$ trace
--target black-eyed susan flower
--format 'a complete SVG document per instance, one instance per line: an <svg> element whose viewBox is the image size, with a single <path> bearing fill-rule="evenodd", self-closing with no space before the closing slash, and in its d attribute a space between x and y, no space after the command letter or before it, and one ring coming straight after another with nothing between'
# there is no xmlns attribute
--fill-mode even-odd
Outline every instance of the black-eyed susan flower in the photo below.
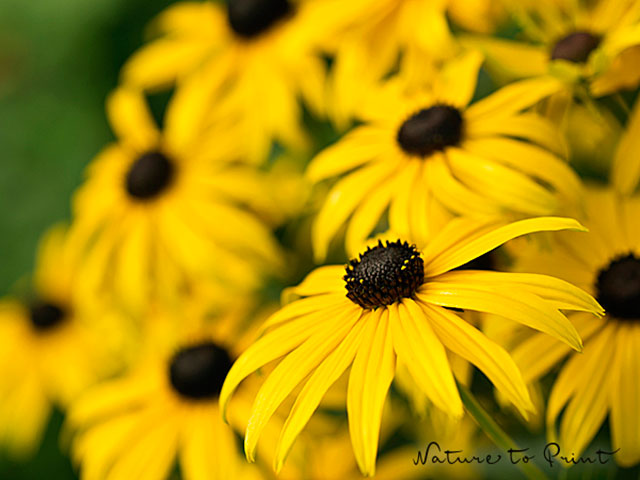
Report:
<svg viewBox="0 0 640 480"><path fill-rule="evenodd" d="M621 199L611 190L590 189L586 197L588 234L577 237L567 232L555 234L546 248L518 249L516 269L555 275L576 285L591 293L606 310L605 318L597 319L583 312L570 313L569 317L585 342L583 354L575 355L561 343L535 334L520 338L511 351L527 382L536 381L566 358L553 385L547 405L546 417L551 437L558 440L564 450L579 456L593 439L608 415L611 432L613 450L618 450L613 458L621 465L630 466L640 462L640 383L640 286L640 233L638 221L640 213L640 198ZM555 425L559 418L557 438Z"/></svg>
<svg viewBox="0 0 640 480"><path fill-rule="evenodd" d="M473 38L470 43L481 48L487 55L488 65L499 74L508 78L520 78L554 76L563 80L569 89L582 83L588 83L590 93L596 96L605 95L622 89L635 88L640 80L636 66L640 53L640 9L636 0L613 2L606 0L587 2L545 0L540 1L508 2L516 20L521 26L525 41L490 38Z"/></svg>
<svg viewBox="0 0 640 480"><path fill-rule="evenodd" d="M506 87L479 101L471 103L482 58L473 52L450 62L427 88L408 88L401 77L390 80L381 88L373 91L361 109L364 125L357 127L313 159L307 172L310 179L318 181L346 174L330 191L314 223L312 239L316 257L323 258L331 241L343 224L347 223L346 240L348 251L368 236L388 210L389 228L407 238L425 238L424 230L432 230L439 203L457 214L494 215L518 214L533 215L554 213L577 201L579 194L579 179L558 155L563 149L563 141L551 124L532 113L521 112L555 89L557 81L553 80L533 86L525 82Z"/></svg>
<svg viewBox="0 0 640 480"><path fill-rule="evenodd" d="M551 217L524 220L503 226L488 225L466 219L453 220L422 249L401 240L381 242L344 266L328 266L315 269L293 292L302 297L273 314L263 327L267 332L241 355L230 370L220 395L223 413L233 393L244 378L274 360L283 357L262 385L254 402L245 437L245 451L248 459L253 461L259 438L270 417L295 388L307 378L291 410L278 442L275 469L280 469L295 439L312 415L327 390L351 366L346 399L352 445L359 468L366 475L374 475L383 405L395 373L397 361L405 365L416 384L435 406L455 418L462 417L463 409L446 353L447 348L477 366L525 415L532 407L525 385L517 368L505 350L487 338L448 307L496 313L559 338L576 350L581 350L581 341L574 328L559 309L575 309L599 313L601 308L590 296L571 285L551 277L535 275L515 275L493 272L452 270L518 236L544 230L583 229L575 220Z"/></svg>
<svg viewBox="0 0 640 480"><path fill-rule="evenodd" d="M108 337L99 338L90 327L100 322L100 317L83 311L74 297L73 285L77 262L76 252L67 239L64 227L55 227L42 239L33 282L33 293L29 299L9 298L0 299L0 336L2 343L0 355L0 445L18 456L29 455L37 447L53 407L64 408L83 390L112 369L107 356Z"/></svg>
<svg viewBox="0 0 640 480"><path fill-rule="evenodd" d="M225 4L211 1L178 3L161 14L154 24L161 36L135 54L124 67L123 78L125 83L146 89L156 88L179 82L189 89L191 76L201 76L216 98L223 99L224 106L209 102L212 113L221 110L237 114L236 119L242 126L236 140L247 145L251 158L260 161L265 160L273 139L293 148L302 148L306 141L301 126L301 109L298 103L299 96L316 112L322 112L325 69L323 61L313 53L320 34L330 35L329 26L346 6L344 2L331 0L229 0ZM327 8L326 4L332 2L335 8Z"/></svg>
<svg viewBox="0 0 640 480"><path fill-rule="evenodd" d="M71 456L79 466L82 478L86 480L143 478L150 480L167 479L177 463L185 480L231 480L239 478L256 479L264 478L257 467L248 465L242 459L234 429L222 422L218 405L218 396L224 379L235 357L234 348L243 345L241 329L243 318L234 313L209 320L192 317L199 309L189 305L176 319L170 311L156 311L148 334L140 345L140 354L131 370L122 377L104 382L92 388L73 403L69 411L68 424L74 433ZM165 327L182 323L182 329L173 328L173 336L169 338Z"/></svg>
<svg viewBox="0 0 640 480"><path fill-rule="evenodd" d="M153 298L172 299L196 280L214 280L220 287L250 289L259 284L261 276L279 262L279 251L269 229L246 205L255 206L256 200L268 195L267 185L253 168L234 162L238 157L238 146L225 130L210 129L200 113L207 109L200 97L189 92L180 92L172 99L165 116L165 127L162 133L155 127L142 93L121 87L108 98L107 112L118 141L105 148L88 168L88 179L75 195L73 234L86 251L81 273L83 280L77 287L89 297L105 296L135 312L142 312Z"/></svg>

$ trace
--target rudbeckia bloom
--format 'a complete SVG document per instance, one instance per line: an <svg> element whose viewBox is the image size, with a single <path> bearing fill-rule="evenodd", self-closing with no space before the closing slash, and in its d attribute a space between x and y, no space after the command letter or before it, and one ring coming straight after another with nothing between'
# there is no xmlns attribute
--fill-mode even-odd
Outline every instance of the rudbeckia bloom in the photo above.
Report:
<svg viewBox="0 0 640 480"><path fill-rule="evenodd" d="M262 479L258 466L246 464L238 447L235 430L222 422L218 405L218 397L222 384L235 356L234 343L242 345L239 323L231 317L214 318L210 328L197 327L197 320L180 317L191 326L169 340L162 335L151 334L140 347L142 352L133 368L122 377L104 382L90 389L70 406L68 424L75 432L72 445L72 458L80 466L81 476L84 480L144 478L148 480L163 480L168 478L177 462L184 480L207 480ZM158 312L154 319L164 323L179 320L166 312Z"/></svg>
<svg viewBox="0 0 640 480"><path fill-rule="evenodd" d="M178 82L191 89L190 77L201 76L218 99L224 98L225 112L237 113L237 121L242 124L241 132L236 139L247 144L252 158L261 161L266 157L273 139L296 148L304 146L306 140L301 127L301 109L297 102L300 95L315 112L322 112L325 69L322 60L313 53L320 33L325 34L336 13L347 7L344 2L331 0L228 0L225 4L211 1L178 3L161 14L154 24L161 36L132 56L123 71L124 82L144 89L154 89ZM327 8L323 3L334 2L334 8Z"/></svg>
<svg viewBox="0 0 640 480"><path fill-rule="evenodd" d="M505 350L487 338L447 307L492 312L555 336L577 350L581 350L581 341L574 328L559 309L577 309L598 313L601 309L591 297L571 285L551 277L490 272L452 270L518 236L544 230L583 229L575 220L551 217L524 220L503 226L488 225L466 219L457 219L450 223L422 249L401 240L381 242L344 266L324 266L313 271L294 291L302 298L287 305L268 319L264 326L266 333L241 355L230 370L220 395L220 402L224 412L232 394L244 378L274 360L284 356L266 379L256 397L245 436L245 451L248 459L253 460L260 435L272 414L294 389L306 379L289 414L278 443L275 468L280 469L290 448L329 388L351 366L346 401L352 445L358 465L364 475L374 475L383 405L395 373L396 360L406 366L415 383L436 407L456 418L462 417L463 409L446 353L449 349L478 367L525 415L532 407L525 385L517 368Z"/></svg>
<svg viewBox="0 0 640 480"><path fill-rule="evenodd" d="M546 416L549 430L553 432L559 418L558 442L565 451L579 456L593 439L608 415L612 439L612 450L619 449L613 458L624 467L640 462L640 359L640 234L638 219L640 215L640 198L621 199L613 191L590 189L586 197L588 235L576 236L568 232L555 233L546 250L534 249L522 250L516 264L518 270L534 271L553 275L573 283L591 293L606 310L605 318L598 319L582 312L571 313L569 317L585 342L583 354L575 355L562 343L534 334L512 348L512 354L527 381L536 381L566 358L553 385L547 405Z"/></svg>
<svg viewBox="0 0 640 480"><path fill-rule="evenodd" d="M526 82L508 86L481 100L470 104L476 85L481 59L478 54L470 53L449 63L428 88L408 88L402 78L395 78L370 95L362 108L363 124L313 158L306 175L315 182L343 174L347 175L332 187L314 223L312 242L317 258L324 258L330 242L344 223L348 223L346 234L347 250L360 243L376 226L387 210L390 229L408 238L425 237L421 230L428 229L434 203L443 205L455 213L469 215L544 215L554 213L579 200L579 180L558 154L563 151L563 141L550 123L532 113L521 112L555 89L558 82L553 80L533 86Z"/></svg>
<svg viewBox="0 0 640 480"><path fill-rule="evenodd" d="M72 233L87 250L81 273L83 282L77 286L89 296L107 296L133 312L140 312L154 298L171 299L195 281L211 280L227 288L250 289L259 284L261 276L279 263L279 250L267 226L245 206L266 195L267 187L255 170L237 163L237 147L224 129L212 131L198 113L207 108L200 97L189 92L178 93L171 101L165 117L165 128L162 134L156 129L141 92L122 88L108 98L107 114L119 141L105 148L88 168L88 177L74 197L75 220Z"/></svg>
<svg viewBox="0 0 640 480"><path fill-rule="evenodd" d="M106 357L105 338L99 338L91 327L101 320L96 315L83 312L74 298L73 285L76 261L74 248L67 240L64 227L55 227L42 240L37 262L33 285L33 294L30 299L6 298L0 300L0 336L2 343L0 354L0 444L16 455L29 455L37 447L54 406L64 408L85 388L107 373L109 364Z"/></svg>
<svg viewBox="0 0 640 480"><path fill-rule="evenodd" d="M590 93L596 96L606 95L622 89L635 88L640 80L637 65L640 54L640 3L636 0L613 1L601 0L587 2L545 0L541 1L510 2L516 21L520 23L526 41L520 41L491 38L471 38L469 43L482 49L487 56L488 65L507 78L520 78L554 76L566 82L568 88L579 87L581 82L588 83Z"/></svg>

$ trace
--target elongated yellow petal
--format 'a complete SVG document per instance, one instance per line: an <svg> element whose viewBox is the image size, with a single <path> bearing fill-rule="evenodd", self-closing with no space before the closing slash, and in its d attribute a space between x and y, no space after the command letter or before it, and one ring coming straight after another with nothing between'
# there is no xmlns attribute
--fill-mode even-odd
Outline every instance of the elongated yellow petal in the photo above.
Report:
<svg viewBox="0 0 640 480"><path fill-rule="evenodd" d="M559 442L571 452L579 456L595 436L606 417L610 405L611 385L611 375L615 351L610 347L602 351L597 361L590 365L587 376L578 386L561 419Z"/></svg>
<svg viewBox="0 0 640 480"><path fill-rule="evenodd" d="M123 87L116 90L108 97L106 108L109 122L116 136L135 150L140 153L157 148L160 135L144 98L141 92L133 89Z"/></svg>
<svg viewBox="0 0 640 480"><path fill-rule="evenodd" d="M260 389L254 402L250 419L246 430L244 446L247 459L252 463L255 459L255 451L258 440L264 427L277 408L298 384L344 340L349 331L358 319L358 316L347 318L339 316L334 319L327 319L324 323L323 328L315 333L299 347L285 357L269 376Z"/></svg>
<svg viewBox="0 0 640 480"><path fill-rule="evenodd" d="M522 289L512 285L492 286L485 286L463 283L458 284L453 282L443 283L434 281L425 283L421 288L418 297L422 301L439 306L466 309L494 314L521 323L530 327L547 333L563 341L578 351L582 351L582 343L578 333L573 325L563 314L551 306L543 299Z"/></svg>
<svg viewBox="0 0 640 480"><path fill-rule="evenodd" d="M414 381L425 395L433 402L435 406L454 417L461 417L463 413L462 405L444 347L433 331L425 314L419 306L411 299L405 299L402 303L390 305L390 323L395 351L397 356L407 367Z"/></svg>
<svg viewBox="0 0 640 480"><path fill-rule="evenodd" d="M379 157L383 152L381 148L382 139L387 139L389 133L377 127L369 126L361 126L344 136L337 144L328 147L313 158L306 172L308 178L315 182L342 174L351 170Z"/></svg>
<svg viewBox="0 0 640 480"><path fill-rule="evenodd" d="M551 339L544 333L537 333L527 338L510 352L514 360L520 369L526 383L537 381L552 368L560 363L562 359L572 352L571 348L564 342ZM583 341L587 343L592 336L602 328L604 321L595 319L589 314L577 314L570 317Z"/></svg>
<svg viewBox="0 0 640 480"><path fill-rule="evenodd" d="M312 234L312 241L316 258L321 259L325 257L330 242L340 227L352 213L364 198L377 188L395 168L394 162L377 162L351 174L336 184L331 190L313 225Z"/></svg>
<svg viewBox="0 0 640 480"><path fill-rule="evenodd" d="M563 280L550 276L538 274L486 271L450 271L437 277L437 282L478 285L497 288L501 285L506 287L510 285L521 288L542 298L558 309L584 311L604 316L604 310L593 297L581 289Z"/></svg>
<svg viewBox="0 0 640 480"><path fill-rule="evenodd" d="M580 197L582 189L579 178L566 162L545 150L533 145L507 138L494 137L465 142L465 149L482 157L495 159L501 163L547 183L573 203L577 203Z"/></svg>
<svg viewBox="0 0 640 480"><path fill-rule="evenodd" d="M446 63L437 79L436 90L436 94L439 100L461 109L466 107L470 102L475 92L479 70L483 61L483 56L477 51L468 51L468 52Z"/></svg>
<svg viewBox="0 0 640 480"><path fill-rule="evenodd" d="M319 405L322 398L330 387L344 372L352 362L361 343L363 330L367 322L361 319L354 326L337 348L331 353L327 357L314 372L310 377L298 396L285 423L278 441L274 469L279 473L295 440Z"/></svg>
<svg viewBox="0 0 640 480"><path fill-rule="evenodd" d="M620 449L615 458L618 463L624 466L632 466L640 461L640 408L640 382L638 382L638 372L640 372L640 329L634 325L620 327L616 340L618 357L612 373L611 396L612 394L611 415L612 441L614 449Z"/></svg>
<svg viewBox="0 0 640 480"><path fill-rule="evenodd" d="M527 389L520 372L512 359L504 349L469 324L454 313L442 308L436 307L423 303L422 307L430 320L435 332L446 347L478 367L501 392L517 407L524 417L528 418L528 412L533 412L534 408Z"/></svg>
<svg viewBox="0 0 640 480"><path fill-rule="evenodd" d="M349 380L347 396L347 406L350 434L357 463L363 475L370 476L374 475L383 406L395 371L395 356L389 326L389 314L387 309L379 309L367 319L366 330L352 366Z"/></svg>
<svg viewBox="0 0 640 480"><path fill-rule="evenodd" d="M535 113L523 113L505 118L501 117L495 117L485 118L480 122L472 122L467 126L466 133L468 140L474 140L486 137L494 137L500 135L504 135L528 140L543 147L564 158L568 157L568 148L567 143L563 136L552 122L545 118Z"/></svg>
<svg viewBox="0 0 640 480"><path fill-rule="evenodd" d="M557 200L552 193L533 178L513 168L506 166L487 157L474 154L466 149L451 148L446 151L452 173L464 183L470 186L478 192L500 204L506 210L513 210L531 215L541 215L553 213L557 208Z"/></svg>
<svg viewBox="0 0 640 480"><path fill-rule="evenodd" d="M312 315L307 315L299 318L294 321L278 327L267 333L248 348L236 361L228 373L219 397L223 417L226 421L226 408L232 394L243 379L256 370L270 362L288 353L297 347L318 331L323 329L323 320L327 321L327 312L320 311Z"/></svg>
<svg viewBox="0 0 640 480"><path fill-rule="evenodd" d="M298 295L303 296L319 295L329 293L343 293L345 290L345 283L343 278L345 273L345 265L332 265L317 268L307 275L299 285L291 288L292 292Z"/></svg>
<svg viewBox="0 0 640 480"><path fill-rule="evenodd" d="M574 219L558 217L540 217L522 220L501 226L483 226L478 222L473 222L469 220L462 220L445 229L432 242L438 248L432 248L431 243L423 253L423 257L425 264L425 272L427 276L435 276L464 264L519 236L537 232L565 230L586 231L585 227ZM436 240L450 233L461 240L454 247L446 239Z"/></svg>
<svg viewBox="0 0 640 480"><path fill-rule="evenodd" d="M316 315L326 313L327 316L331 316L334 312L343 311L350 308L351 304L346 300L346 294L329 293L316 295L300 299L286 305L269 317L259 330L263 331L299 317L307 315ZM357 307L353 306L352 310Z"/></svg>
<svg viewBox="0 0 640 480"><path fill-rule="evenodd" d="M640 160L638 157L638 151L640 151L640 102L636 102L622 137L619 142L613 162L612 173L612 182L619 191L624 194L631 194L637 187L640 176Z"/></svg>
<svg viewBox="0 0 640 480"><path fill-rule="evenodd" d="M473 104L467 109L466 116L470 122L478 120L482 117L492 115L505 117L535 105L539 101L565 88L563 82L551 77L540 77L531 79L519 81L502 88L485 98Z"/></svg>
<svg viewBox="0 0 640 480"><path fill-rule="evenodd" d="M409 161L397 175L394 187L396 191L392 199L389 210L389 223L390 229L399 235L409 237L411 236L411 228L409 214L411 207L411 193L414 187L416 181L420 180L418 174L420 167L419 163L415 161Z"/></svg>
<svg viewBox="0 0 640 480"><path fill-rule="evenodd" d="M592 338L581 355L573 354L556 379L547 403L546 421L548 431L553 433L556 419L564 407L582 386L592 381L592 377L597 366L606 360L611 349L612 342L615 337L616 329L612 325L608 325L599 333ZM555 434L551 433L552 439Z"/></svg>

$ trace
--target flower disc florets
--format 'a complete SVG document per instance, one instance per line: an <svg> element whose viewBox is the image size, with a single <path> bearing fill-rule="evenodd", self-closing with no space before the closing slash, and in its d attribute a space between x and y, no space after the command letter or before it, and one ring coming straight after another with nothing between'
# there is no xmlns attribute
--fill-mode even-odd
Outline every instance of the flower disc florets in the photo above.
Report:
<svg viewBox="0 0 640 480"><path fill-rule="evenodd" d="M347 297L355 303L366 309L373 309L394 303L404 298L412 297L416 291L424 281L424 263L416 246L398 240L394 242L387 241L384 245L380 240L377 246L368 249L356 259L352 259L346 269L345 279L347 291Z"/></svg>

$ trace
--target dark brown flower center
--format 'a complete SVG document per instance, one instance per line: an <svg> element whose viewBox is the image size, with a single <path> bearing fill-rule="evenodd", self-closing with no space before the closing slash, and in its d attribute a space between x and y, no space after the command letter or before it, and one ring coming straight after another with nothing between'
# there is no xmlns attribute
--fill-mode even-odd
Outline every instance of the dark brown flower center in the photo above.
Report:
<svg viewBox="0 0 640 480"><path fill-rule="evenodd" d="M126 190L130 196L138 200L148 200L154 198L168 188L173 179L175 171L174 165L170 159L160 152L155 151L143 154L133 163L126 175Z"/></svg>
<svg viewBox="0 0 640 480"><path fill-rule="evenodd" d="M374 248L368 248L364 254L360 254L358 259L352 259L346 269L345 279L347 291L347 297L355 303L366 309L373 309L394 303L404 298L411 298L424 281L424 263L416 247L405 242L398 240L384 244L380 241Z"/></svg>
<svg viewBox="0 0 640 480"><path fill-rule="evenodd" d="M190 399L206 399L216 397L220 392L226 376L232 365L232 361L227 351L212 342L205 342L200 344L185 348L177 352L172 359L169 368L170 382L174 389L183 396Z"/></svg>
<svg viewBox="0 0 640 480"><path fill-rule="evenodd" d="M550 55L552 60L559 59L563 59L575 63L582 63L586 62L591 52L597 48L600 43L601 38L589 32L582 31L572 33L561 39L555 44Z"/></svg>
<svg viewBox="0 0 640 480"><path fill-rule="evenodd" d="M250 38L258 35L266 31L276 23L292 12L293 8L288 0L228 0L227 8L228 10L228 20L231 27L234 32L241 37Z"/></svg>
<svg viewBox="0 0 640 480"><path fill-rule="evenodd" d="M462 136L463 120L460 110L448 105L435 105L414 114L403 123L397 134L397 140L402 149L409 154L425 157L439 150L443 150L447 147L457 145L460 141Z"/></svg>
<svg viewBox="0 0 640 480"><path fill-rule="evenodd" d="M62 307L53 303L47 302L35 302L30 308L30 319L33 327L38 331L44 332L52 329L63 322L63 321L67 315L65 309Z"/></svg>
<svg viewBox="0 0 640 480"><path fill-rule="evenodd" d="M640 259L633 254L629 254L613 260L608 266L599 272L596 283L597 299L607 312L615 318L626 320L640 320Z"/></svg>

